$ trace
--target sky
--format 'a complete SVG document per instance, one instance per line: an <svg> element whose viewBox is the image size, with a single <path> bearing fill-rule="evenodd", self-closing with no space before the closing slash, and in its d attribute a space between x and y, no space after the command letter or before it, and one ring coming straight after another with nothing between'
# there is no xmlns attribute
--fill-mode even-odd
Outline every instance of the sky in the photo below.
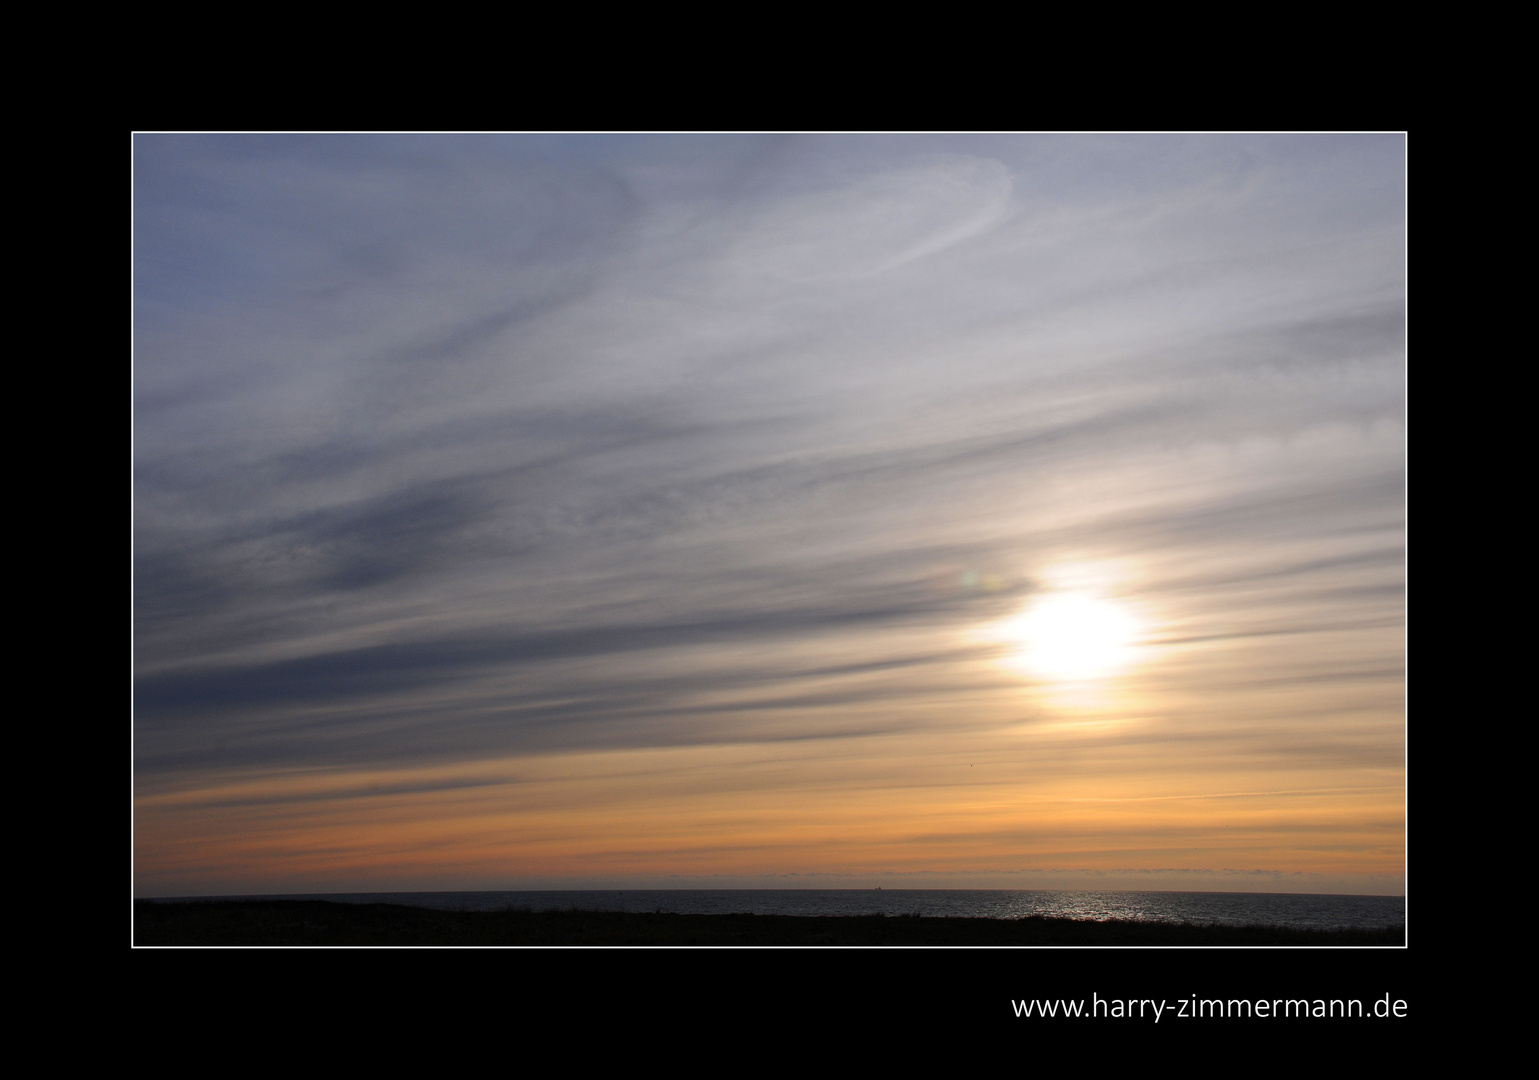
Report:
<svg viewBox="0 0 1539 1080"><path fill-rule="evenodd" d="M1405 143L1402 135L1244 136L245 136L144 134L133 138L132 769L134 890L144 896L393 890L670 887L1117 888L1403 893L1405 877Z"/></svg>

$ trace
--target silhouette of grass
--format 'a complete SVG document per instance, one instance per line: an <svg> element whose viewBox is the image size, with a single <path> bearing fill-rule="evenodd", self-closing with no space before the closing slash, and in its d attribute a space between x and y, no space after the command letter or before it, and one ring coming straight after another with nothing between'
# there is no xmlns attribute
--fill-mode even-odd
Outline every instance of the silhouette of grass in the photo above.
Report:
<svg viewBox="0 0 1539 1080"><path fill-rule="evenodd" d="M1184 946L1403 945L1405 928L1304 930L1282 927L1124 921L1092 921L1042 917L1002 919L908 915L814 916L553 910L448 911L391 904L357 904L315 900L135 901L134 944L138 945L195 945L426 946L440 945L683 946L893 946L897 945L982 946L1034 945L1087 946L1179 945Z"/></svg>

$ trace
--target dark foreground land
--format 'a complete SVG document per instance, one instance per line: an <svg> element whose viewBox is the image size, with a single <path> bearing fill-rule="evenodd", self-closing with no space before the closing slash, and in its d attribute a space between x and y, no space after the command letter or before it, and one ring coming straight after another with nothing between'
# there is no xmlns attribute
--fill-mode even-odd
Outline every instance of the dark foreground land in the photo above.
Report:
<svg viewBox="0 0 1539 1080"><path fill-rule="evenodd" d="M1404 929L1295 930L1282 927L1202 925L1119 921L1097 922L1039 917L1010 920L908 916L797 916L741 914L721 915L587 911L546 911L456 912L387 904L357 904L307 900L235 901L138 901L134 905L134 943L138 945L479 945L821 946L874 945L1003 946L1014 945L1109 946L1148 945L1215 946L1365 945L1392 946L1404 944Z"/></svg>

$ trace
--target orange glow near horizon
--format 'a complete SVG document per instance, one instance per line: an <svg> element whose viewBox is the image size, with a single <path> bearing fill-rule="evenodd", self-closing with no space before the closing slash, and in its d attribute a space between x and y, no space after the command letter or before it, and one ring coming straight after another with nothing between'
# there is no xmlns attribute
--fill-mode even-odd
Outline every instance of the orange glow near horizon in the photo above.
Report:
<svg viewBox="0 0 1539 1080"><path fill-rule="evenodd" d="M573 880L769 879L800 875L898 877L911 888L960 881L995 887L1049 887L1060 878L1081 887L1103 880L1133 888L1250 888L1258 881L1285 891L1321 891L1318 882L1377 880L1390 892L1403 872L1403 776L1395 767L1320 770L1259 760L1238 769L1222 747L1196 740L1173 750L1133 731L1032 725L943 735L934 732L847 739L550 754L431 769L208 778L206 786L142 796L137 806L136 876L145 894L443 888L556 887Z"/></svg>
<svg viewBox="0 0 1539 1080"><path fill-rule="evenodd" d="M418 766L189 773L141 787L136 804L135 885L144 895L475 888L559 888L571 882L666 888L670 883L888 883L890 887L1080 887L1397 892L1404 874L1401 684L1393 671L1328 687L1287 677L1298 665L1350 659L1361 632L1321 633L1279 644L1262 637L1207 641L1192 632L1196 615L1172 623L1105 576L1062 571L1012 616L985 624L948 660L909 671L861 662L924 647L928 630L899 627L883 638L854 641L836 633L787 643L780 661L813 673L766 690L750 712L730 714L737 739L687 745L551 751ZM728 644L696 660L731 666L757 657ZM695 708L730 708L703 680Z"/></svg>

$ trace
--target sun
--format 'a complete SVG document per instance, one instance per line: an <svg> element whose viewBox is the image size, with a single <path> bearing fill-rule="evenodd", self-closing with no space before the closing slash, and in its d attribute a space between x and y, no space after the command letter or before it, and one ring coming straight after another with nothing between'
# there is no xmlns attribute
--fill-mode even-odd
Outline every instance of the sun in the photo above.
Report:
<svg viewBox="0 0 1539 1080"><path fill-rule="evenodd" d="M1021 614L1004 625L1004 635L1012 650L1010 662L1040 678L1067 682L1105 679L1125 669L1133 662L1140 633L1140 622L1124 604L1086 592L1069 591L1043 594L1031 602Z"/></svg>

